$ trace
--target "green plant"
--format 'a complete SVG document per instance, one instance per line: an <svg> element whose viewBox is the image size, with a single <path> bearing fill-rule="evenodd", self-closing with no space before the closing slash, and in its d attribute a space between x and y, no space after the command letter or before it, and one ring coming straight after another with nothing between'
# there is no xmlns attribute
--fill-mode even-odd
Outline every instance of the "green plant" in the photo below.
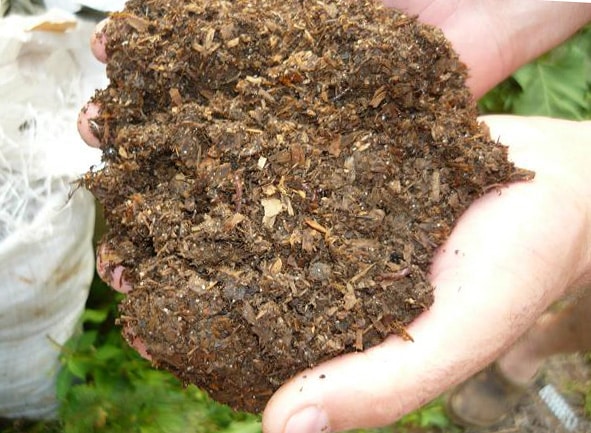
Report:
<svg viewBox="0 0 591 433"><path fill-rule="evenodd" d="M432 401L421 408L413 412L408 414L391 426L375 429L368 429L354 430L349 433L430 433L460 433L462 430L452 424L445 414L442 399L440 398Z"/></svg>
<svg viewBox="0 0 591 433"><path fill-rule="evenodd" d="M479 103L481 111L485 113L510 113L522 115L537 115L577 120L591 118L591 25L582 30L565 43L521 68L510 77L496 87L483 97Z"/></svg>
<svg viewBox="0 0 591 433"><path fill-rule="evenodd" d="M403 417L396 425L401 428L401 432L405 431L404 429L414 428L419 427L425 429L430 429L427 431L444 431L447 433L454 433L462 431L453 424L445 414L444 407L441 399L437 399L424 406L420 409Z"/></svg>
<svg viewBox="0 0 591 433"><path fill-rule="evenodd" d="M119 329L113 326L114 311L118 296L109 293L97 279L93 287L93 298L101 302L99 308L86 310L83 317L84 331L70 340L63 348L62 362L63 367L58 377L57 392L61 404L60 419L63 433L101 432L116 433L207 433L214 432L237 433L248 433L260 430L260 424L257 417L234 413L229 408L214 403L204 393L193 386L185 388L169 373L154 369L121 339Z"/></svg>

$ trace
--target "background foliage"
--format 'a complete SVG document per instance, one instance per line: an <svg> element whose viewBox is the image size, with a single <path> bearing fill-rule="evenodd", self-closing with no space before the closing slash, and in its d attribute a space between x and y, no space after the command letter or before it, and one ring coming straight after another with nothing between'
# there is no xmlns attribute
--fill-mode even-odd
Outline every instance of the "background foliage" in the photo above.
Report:
<svg viewBox="0 0 591 433"><path fill-rule="evenodd" d="M511 113L521 115L536 115L578 120L591 119L591 26L587 26L567 42L520 69L512 76L493 89L479 101L479 107L483 113Z"/></svg>
<svg viewBox="0 0 591 433"><path fill-rule="evenodd" d="M61 405L59 420L51 422L0 421L0 430L6 433L39 433L43 432L86 433L260 433L260 423L258 417L233 412L226 407L216 404L195 387L184 388L168 373L155 370L124 343L114 322L119 295L112 292L96 278L94 282L83 319L83 329L63 347L62 362L63 366L58 379L58 395ZM584 29L566 43L525 66L486 95L478 104L483 113L513 113L523 115L540 115L578 120L591 118L591 26ZM392 427L374 430L373 433L398 432L459 432L445 416L440 401L436 400L418 411L408 415ZM591 411L591 393L587 384L587 406Z"/></svg>

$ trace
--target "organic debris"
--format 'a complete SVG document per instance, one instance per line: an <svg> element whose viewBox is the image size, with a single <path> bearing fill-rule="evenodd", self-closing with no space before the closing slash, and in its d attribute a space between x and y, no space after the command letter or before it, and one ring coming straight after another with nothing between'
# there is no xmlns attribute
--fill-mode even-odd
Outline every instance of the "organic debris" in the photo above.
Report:
<svg viewBox="0 0 591 433"><path fill-rule="evenodd" d="M143 341L155 364L207 390L213 398L242 410L259 412L275 389L296 372L338 355L375 346L392 332L412 340L404 328L431 305L434 296L426 275L435 249L445 241L456 219L472 201L494 186L532 177L507 161L507 148L492 141L477 120L476 106L465 84L466 70L440 31L370 0L194 0L190 1L130 0L124 11L113 15L107 28L110 85L94 97L102 110L95 129L103 144L105 168L86 174L85 183L105 207L110 230L104 242L110 252L109 265L123 265L134 288L120 307L126 339Z"/></svg>

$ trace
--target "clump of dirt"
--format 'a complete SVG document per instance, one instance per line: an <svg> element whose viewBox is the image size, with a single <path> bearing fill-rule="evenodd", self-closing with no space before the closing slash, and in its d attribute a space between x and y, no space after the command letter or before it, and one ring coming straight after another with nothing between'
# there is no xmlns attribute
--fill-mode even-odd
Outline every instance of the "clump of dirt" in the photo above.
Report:
<svg viewBox="0 0 591 433"><path fill-rule="evenodd" d="M434 296L426 275L434 250L444 242L458 216L482 193L499 185L532 177L507 161L507 148L490 140L487 131L476 121L477 109L465 84L466 70L440 32L370 0L194 0L190 1L130 0L124 11L113 15L107 29L110 85L93 98L103 108L94 126L104 146L104 168L87 174L84 182L104 206L110 230L103 242L108 246L110 266L122 264L134 289L120 306L125 338L143 340L155 364L207 390L215 399L242 410L259 412L275 389L296 372L342 353L366 349L393 332L410 339L404 328L431 305Z"/></svg>

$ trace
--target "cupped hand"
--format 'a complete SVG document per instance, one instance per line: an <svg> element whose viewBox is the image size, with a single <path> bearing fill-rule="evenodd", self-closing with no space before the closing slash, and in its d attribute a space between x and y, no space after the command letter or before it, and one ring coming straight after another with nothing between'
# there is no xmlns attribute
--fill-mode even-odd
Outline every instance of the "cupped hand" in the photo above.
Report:
<svg viewBox="0 0 591 433"><path fill-rule="evenodd" d="M407 329L415 341L407 342L392 336L379 346L364 352L339 357L295 377L277 392L264 412L263 427L265 433L330 431L385 425L423 404L491 362L519 337L554 300L590 281L591 236L589 227L591 186L585 177L591 150L587 143L591 137L591 124L535 118L491 117L486 119L494 136L509 145L512 158L519 166L537 171L535 180L493 191L472 205L461 219L449 240L434 259L431 275L436 297L434 306ZM471 71L469 86L478 97L518 66L573 33L590 9L566 8L569 18L561 21L553 19L552 40L534 31L529 41L497 12L496 18L477 18L480 12L489 10L492 2L453 2L453 8L446 7L447 1L388 1L389 5L400 7L428 22L441 26ZM99 254L99 274L117 290L128 291L132 289L125 281L123 270L103 249ZM79 122L80 133L87 143L100 148L100 142L93 133L92 121L100 107L90 104L82 111ZM99 60L106 61L104 34L99 29L93 38L93 51ZM521 35L516 41L527 46L525 51L510 48L508 35ZM520 29L541 29L539 20L533 18ZM499 26L495 39L488 39L495 30L493 24ZM141 341L135 346L141 351Z"/></svg>
<svg viewBox="0 0 591 433"><path fill-rule="evenodd" d="M548 306L568 292L591 284L591 183L588 175L591 158L591 122L578 123L553 119L495 116L485 118L493 137L510 146L510 158L519 166L537 171L535 180L510 185L490 192L474 203L460 219L448 240L435 256L429 277L435 289L435 301L432 307L408 327L413 343L392 335L380 345L364 352L341 356L300 374L287 383L272 397L263 415L263 432L268 433L316 433L386 425L424 404L493 361L530 327Z"/></svg>

